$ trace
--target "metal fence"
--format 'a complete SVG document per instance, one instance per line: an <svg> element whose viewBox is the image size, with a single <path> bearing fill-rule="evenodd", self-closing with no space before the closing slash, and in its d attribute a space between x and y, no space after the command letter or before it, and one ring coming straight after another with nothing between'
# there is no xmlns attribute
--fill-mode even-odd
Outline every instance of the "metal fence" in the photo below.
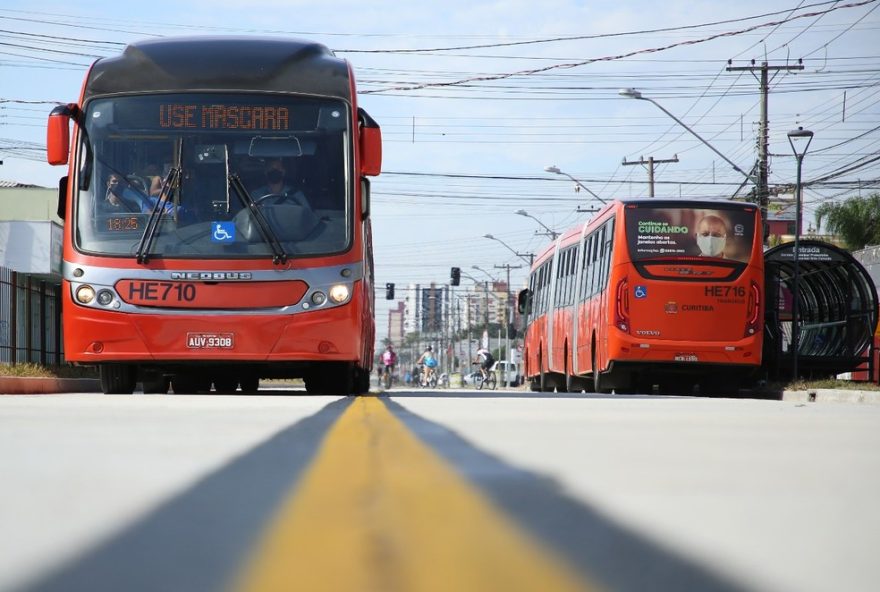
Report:
<svg viewBox="0 0 880 592"><path fill-rule="evenodd" d="M61 365L63 356L62 344L60 284L44 277L18 273L0 266L0 363L13 364L30 362L45 365Z"/></svg>

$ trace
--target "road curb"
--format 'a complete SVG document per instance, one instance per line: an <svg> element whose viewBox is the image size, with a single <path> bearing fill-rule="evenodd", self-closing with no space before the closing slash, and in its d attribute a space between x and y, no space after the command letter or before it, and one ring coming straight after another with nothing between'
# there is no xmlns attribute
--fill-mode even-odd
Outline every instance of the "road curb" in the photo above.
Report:
<svg viewBox="0 0 880 592"><path fill-rule="evenodd" d="M9 394L52 394L72 392L87 392L100 391L100 380L94 379L56 378L34 377L0 377L0 395Z"/></svg>
<svg viewBox="0 0 880 592"><path fill-rule="evenodd" d="M811 389L807 390L789 390L783 391L782 401L809 403L807 402L829 403L880 404L880 391L868 391L837 389Z"/></svg>

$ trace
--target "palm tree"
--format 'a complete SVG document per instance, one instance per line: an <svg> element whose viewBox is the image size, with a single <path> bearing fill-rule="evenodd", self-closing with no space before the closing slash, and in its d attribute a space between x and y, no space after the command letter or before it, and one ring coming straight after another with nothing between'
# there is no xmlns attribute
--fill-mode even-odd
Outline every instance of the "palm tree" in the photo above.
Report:
<svg viewBox="0 0 880 592"><path fill-rule="evenodd" d="M822 221L827 219L827 227L830 232L838 235L851 250L857 250L863 248L867 245L880 244L880 193L875 193L864 197L852 197L841 203L824 203L816 210L816 218L817 228L821 228Z"/></svg>

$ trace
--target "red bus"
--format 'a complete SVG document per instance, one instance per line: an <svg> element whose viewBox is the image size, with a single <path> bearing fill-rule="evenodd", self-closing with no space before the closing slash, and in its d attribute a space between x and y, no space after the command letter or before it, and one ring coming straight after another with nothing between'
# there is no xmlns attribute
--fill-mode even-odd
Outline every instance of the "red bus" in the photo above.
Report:
<svg viewBox="0 0 880 592"><path fill-rule="evenodd" d="M358 107L351 65L320 44L279 38L193 37L157 39L130 44L120 55L95 61L86 75L79 102L55 108L49 116L47 150L50 164L70 164L59 190L59 214L65 219L62 274L64 351L67 361L98 366L104 393L131 393L141 381L145 392L167 392L170 381L175 392L257 390L260 377L303 377L308 392L345 395L368 391L375 333L369 179L381 171L381 134L377 123Z"/></svg>
<svg viewBox="0 0 880 592"><path fill-rule="evenodd" d="M608 204L589 222L565 232L536 257L530 272L529 287L520 293L520 310L528 314L524 353L525 374L533 390L650 391L655 384L674 386L740 384L759 368L762 354L764 274L760 216L756 205L731 201L651 199L618 200Z"/></svg>

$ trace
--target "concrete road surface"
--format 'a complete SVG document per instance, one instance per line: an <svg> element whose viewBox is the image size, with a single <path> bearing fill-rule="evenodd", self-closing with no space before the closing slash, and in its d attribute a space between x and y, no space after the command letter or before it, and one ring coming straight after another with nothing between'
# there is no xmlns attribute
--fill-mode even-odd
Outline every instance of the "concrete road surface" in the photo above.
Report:
<svg viewBox="0 0 880 592"><path fill-rule="evenodd" d="M642 396L541 394L518 391L391 391L378 397L332 398L279 389L256 396L75 394L0 397L0 590L397 590L758 590L775 591L876 590L880 584L880 516L876 499L880 484L880 405Z"/></svg>

